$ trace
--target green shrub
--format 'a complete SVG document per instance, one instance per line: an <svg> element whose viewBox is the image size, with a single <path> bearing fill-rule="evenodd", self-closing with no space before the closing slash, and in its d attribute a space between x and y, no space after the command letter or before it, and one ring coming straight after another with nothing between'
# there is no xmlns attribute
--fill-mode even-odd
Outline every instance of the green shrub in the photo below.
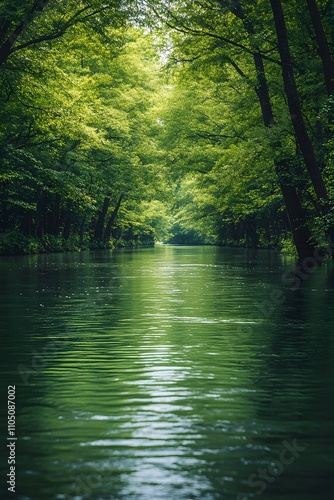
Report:
<svg viewBox="0 0 334 500"><path fill-rule="evenodd" d="M31 236L26 235L15 231L10 232L2 234L0 238L0 255L19 255L40 253L43 252L43 245L36 239Z"/></svg>

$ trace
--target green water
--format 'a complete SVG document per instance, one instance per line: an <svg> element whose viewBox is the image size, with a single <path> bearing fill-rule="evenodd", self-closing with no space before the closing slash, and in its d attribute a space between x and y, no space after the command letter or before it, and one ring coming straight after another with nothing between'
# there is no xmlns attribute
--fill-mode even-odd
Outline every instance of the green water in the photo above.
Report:
<svg viewBox="0 0 334 500"><path fill-rule="evenodd" d="M16 495L8 492L4 484L0 498L41 499L226 500L264 499L315 500L333 498L334 446L334 328L334 287L332 270L327 265L295 287L288 283L284 273L293 268L293 261L272 252L208 247L157 246L152 248L0 259L2 362L1 386L16 385ZM2 424L6 418L6 400L2 406ZM7 455L5 433L1 452ZM2 481L9 467L4 460Z"/></svg>

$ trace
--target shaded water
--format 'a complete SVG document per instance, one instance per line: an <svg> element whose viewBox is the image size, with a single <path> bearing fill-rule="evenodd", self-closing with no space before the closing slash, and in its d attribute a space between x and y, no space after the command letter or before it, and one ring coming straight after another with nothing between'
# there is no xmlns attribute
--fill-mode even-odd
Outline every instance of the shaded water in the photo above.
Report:
<svg viewBox="0 0 334 500"><path fill-rule="evenodd" d="M293 262L272 252L208 247L155 246L156 248L10 258L1 258L1 330L5 347L2 353L2 390L15 383L17 408L16 487L19 499L114 499L153 500L228 499L235 500L258 499L313 500L333 498L334 376L334 287L330 270L325 266L298 287L287 284L284 273L292 268ZM14 498L5 492L1 498ZM2 453L6 446L2 440Z"/></svg>

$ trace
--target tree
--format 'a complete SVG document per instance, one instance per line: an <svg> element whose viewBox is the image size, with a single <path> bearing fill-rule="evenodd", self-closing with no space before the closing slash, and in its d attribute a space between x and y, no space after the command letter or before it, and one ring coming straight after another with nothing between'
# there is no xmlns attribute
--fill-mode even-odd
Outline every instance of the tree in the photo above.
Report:
<svg viewBox="0 0 334 500"><path fill-rule="evenodd" d="M315 0L307 0L307 5L312 22L315 34L317 41L319 53L322 63L323 70L326 87L328 95L332 95L334 92L334 64L331 53L329 43L327 39L320 14L318 7Z"/></svg>
<svg viewBox="0 0 334 500"><path fill-rule="evenodd" d="M318 159L313 149L312 163L305 144L313 145L303 118L303 111L300 102L297 117L298 127L291 130L285 117L285 108L286 88L281 87L278 71L282 65L280 53L276 53L275 31L271 28L273 21L271 12L262 1L256 7L245 1L246 9L240 1L228 2L221 0L216 3L202 1L193 3L191 9L186 3L164 4L154 10L171 29L171 35L174 59L180 64L191 64L194 72L200 67L214 65L216 69L229 66L255 90L261 107L263 122L268 131L269 145L291 225L296 246L301 259L313 255L315 249L308 226L315 221L313 202L314 198L307 177L303 171L303 159L319 200L316 210L323 206L323 197L327 195L326 186L318 164L313 161ZM307 111L313 112L318 105L320 92L308 80L303 86L304 95L313 95L307 102L311 104ZM220 69L222 81L230 77L228 72ZM292 134L296 135L297 151L293 150ZM299 97L298 90L294 97L289 89L290 102ZM304 51L303 42L300 38L297 42L301 47L300 54ZM301 71L311 73L306 64ZM230 84L231 89L239 89L236 85ZM233 22L231 13L239 21ZM312 65L316 67L316 62L313 56ZM319 150L323 153L323 146L319 144ZM291 68L293 73L292 59L290 55ZM237 112L235 116L241 118L241 114ZM249 66L252 58L253 69ZM269 84L266 74L270 75Z"/></svg>
<svg viewBox="0 0 334 500"><path fill-rule="evenodd" d="M303 25L296 23L301 4L295 0L289 4L288 22L275 2L275 16L270 3L259 0L255 4L247 1L148 2L133 7L132 1L102 3L97 0L13 3L5 0L0 7L0 47L3 51L3 61L0 67L1 99L0 120L0 177L2 193L0 212L2 230L35 237L44 247L99 246L153 241L154 234L170 234L172 197L175 231L193 235L207 242L276 246L285 240L289 223L300 260L315 252L314 237L321 237L319 228L331 226L331 195L334 183L330 170L332 139L327 74L322 81L323 60L330 48L327 22L314 2L308 2ZM158 216L153 218L151 206L157 207ZM277 39L276 28L283 22L283 27ZM291 111L297 112L291 121Z"/></svg>
<svg viewBox="0 0 334 500"><path fill-rule="evenodd" d="M63 37L73 27L82 23L94 23L97 29L96 20L99 19L101 28L101 13L108 24L112 18L112 23L116 27L120 21L124 21L124 15L121 10L119 2L102 3L98 0L91 0L78 2L58 0L51 2L47 0L34 0L27 3L21 0L14 5L12 1L8 0L2 4L0 11L0 38L1 42L0 49L0 66L14 53L21 50Z"/></svg>
<svg viewBox="0 0 334 500"><path fill-rule="evenodd" d="M2 194L2 204L0 212L2 231L17 231L42 240L48 250L58 241L57 246L109 245L117 215L122 204L130 206L136 217L144 199L153 199L154 189L147 190L145 184L147 172L155 179L154 131L151 126L150 111L154 103L159 82L159 60L150 36L138 28L112 28L105 25L102 34L89 24L78 24L60 40L27 45L24 50L14 51L0 70L2 82L1 130L3 139L1 146L0 175ZM97 225L99 210L104 214Z"/></svg>
<svg viewBox="0 0 334 500"><path fill-rule="evenodd" d="M312 235L307 225L307 221L305 211L302 205L296 188L293 184L290 170L292 161L287 158L275 159L275 168L286 208L292 234L293 238L300 261L314 255L315 247L312 241ZM255 90L260 104L265 127L273 127L276 121L274 115L271 102L262 53L254 41L257 34L252 21L245 13L244 8L240 1L236 0L233 4L231 11L241 20L248 35L254 51L253 57L256 74L256 79ZM271 147L281 149L282 144L280 139L275 138L272 142Z"/></svg>
<svg viewBox="0 0 334 500"><path fill-rule="evenodd" d="M282 73L290 114L291 120L296 136L300 148L308 171L317 196L319 200L328 200L328 196L326 187L322 177L312 143L307 130L302 112L299 95L295 79L293 66L288 39L284 16L282 6L280 0L270 0L273 12L279 49L282 65Z"/></svg>

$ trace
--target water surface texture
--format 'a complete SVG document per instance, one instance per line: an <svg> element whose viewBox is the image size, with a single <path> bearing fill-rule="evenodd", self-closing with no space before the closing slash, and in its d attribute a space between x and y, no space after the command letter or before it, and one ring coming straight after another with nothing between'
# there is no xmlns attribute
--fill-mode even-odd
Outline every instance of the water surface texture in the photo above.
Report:
<svg viewBox="0 0 334 500"><path fill-rule="evenodd" d="M273 252L209 247L157 246L153 248L9 258L1 258L1 330L5 347L2 351L2 387L15 383L17 411L16 488L20 499L209 500L220 499L243 500L252 499L317 500L333 498L334 402L333 394L334 378L334 287L331 267L325 266L308 279L291 282L287 278L294 262ZM2 498L15 498L6 492Z"/></svg>

